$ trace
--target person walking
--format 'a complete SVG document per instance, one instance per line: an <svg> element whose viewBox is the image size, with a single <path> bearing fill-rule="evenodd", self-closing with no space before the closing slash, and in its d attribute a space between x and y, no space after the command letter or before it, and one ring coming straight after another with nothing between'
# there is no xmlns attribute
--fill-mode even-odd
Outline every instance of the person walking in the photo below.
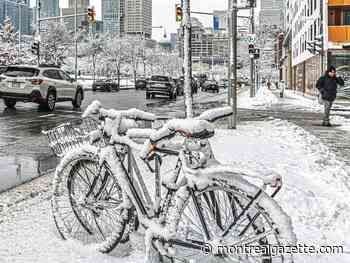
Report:
<svg viewBox="0 0 350 263"><path fill-rule="evenodd" d="M330 66L327 70L324 75L319 78L316 84L316 88L320 91L320 95L324 103L324 116L322 125L330 127L331 126L330 121L330 111L333 103L336 98L337 92L337 85L339 85L344 86L344 82L342 78L336 76L336 70L334 66Z"/></svg>

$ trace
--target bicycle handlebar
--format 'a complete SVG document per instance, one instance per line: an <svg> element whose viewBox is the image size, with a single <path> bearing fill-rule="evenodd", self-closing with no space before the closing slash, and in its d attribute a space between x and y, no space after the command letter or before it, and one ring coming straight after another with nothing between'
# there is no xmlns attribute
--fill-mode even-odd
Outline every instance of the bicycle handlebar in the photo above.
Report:
<svg viewBox="0 0 350 263"><path fill-rule="evenodd" d="M119 110L110 109L108 110L102 107L101 103L97 100L95 100L89 105L82 115L83 119L91 115L99 115L99 117L106 118L110 118L108 119L114 120L118 118L123 118L137 120L150 121L154 121L156 120L156 116L154 114L139 110L135 108L127 110L117 111Z"/></svg>

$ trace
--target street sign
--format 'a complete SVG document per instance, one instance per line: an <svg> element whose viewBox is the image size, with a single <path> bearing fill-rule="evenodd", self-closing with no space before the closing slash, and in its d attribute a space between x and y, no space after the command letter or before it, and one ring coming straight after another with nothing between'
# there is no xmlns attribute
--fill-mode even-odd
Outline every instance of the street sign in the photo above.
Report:
<svg viewBox="0 0 350 263"><path fill-rule="evenodd" d="M247 42L250 44L255 44L256 40L256 35L254 34L248 34L247 37Z"/></svg>
<svg viewBox="0 0 350 263"><path fill-rule="evenodd" d="M219 31L219 25L220 27L219 22L219 17L217 16L213 16L213 27L214 31Z"/></svg>

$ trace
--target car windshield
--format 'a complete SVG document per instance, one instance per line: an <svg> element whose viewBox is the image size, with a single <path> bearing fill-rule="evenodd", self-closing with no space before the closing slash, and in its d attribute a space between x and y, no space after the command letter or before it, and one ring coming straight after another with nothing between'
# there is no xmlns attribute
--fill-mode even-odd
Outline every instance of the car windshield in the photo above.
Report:
<svg viewBox="0 0 350 263"><path fill-rule="evenodd" d="M153 81L169 81L168 77L162 76L152 76L151 79Z"/></svg>
<svg viewBox="0 0 350 263"><path fill-rule="evenodd" d="M33 77L38 75L39 71L38 69L25 67L8 67L4 73L5 76L12 77Z"/></svg>

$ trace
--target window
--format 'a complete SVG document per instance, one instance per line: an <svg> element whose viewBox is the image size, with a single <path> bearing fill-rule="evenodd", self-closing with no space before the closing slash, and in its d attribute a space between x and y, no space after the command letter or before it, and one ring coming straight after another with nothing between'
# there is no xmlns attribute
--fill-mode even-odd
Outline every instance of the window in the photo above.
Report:
<svg viewBox="0 0 350 263"><path fill-rule="evenodd" d="M18 67L8 67L5 72L4 74L5 76L14 77L33 77L38 75L39 72L40 71L34 68Z"/></svg>
<svg viewBox="0 0 350 263"><path fill-rule="evenodd" d="M44 71L43 75L48 78L60 80L62 80L62 79L61 75L60 75L58 70L48 70Z"/></svg>
<svg viewBox="0 0 350 263"><path fill-rule="evenodd" d="M344 12L343 17L344 17L343 21L344 19L343 24L346 25L350 25L350 9L345 9Z"/></svg>
<svg viewBox="0 0 350 263"><path fill-rule="evenodd" d="M62 78L63 79L67 81L71 81L71 79L69 75L65 72L63 71L59 71L60 74Z"/></svg>

